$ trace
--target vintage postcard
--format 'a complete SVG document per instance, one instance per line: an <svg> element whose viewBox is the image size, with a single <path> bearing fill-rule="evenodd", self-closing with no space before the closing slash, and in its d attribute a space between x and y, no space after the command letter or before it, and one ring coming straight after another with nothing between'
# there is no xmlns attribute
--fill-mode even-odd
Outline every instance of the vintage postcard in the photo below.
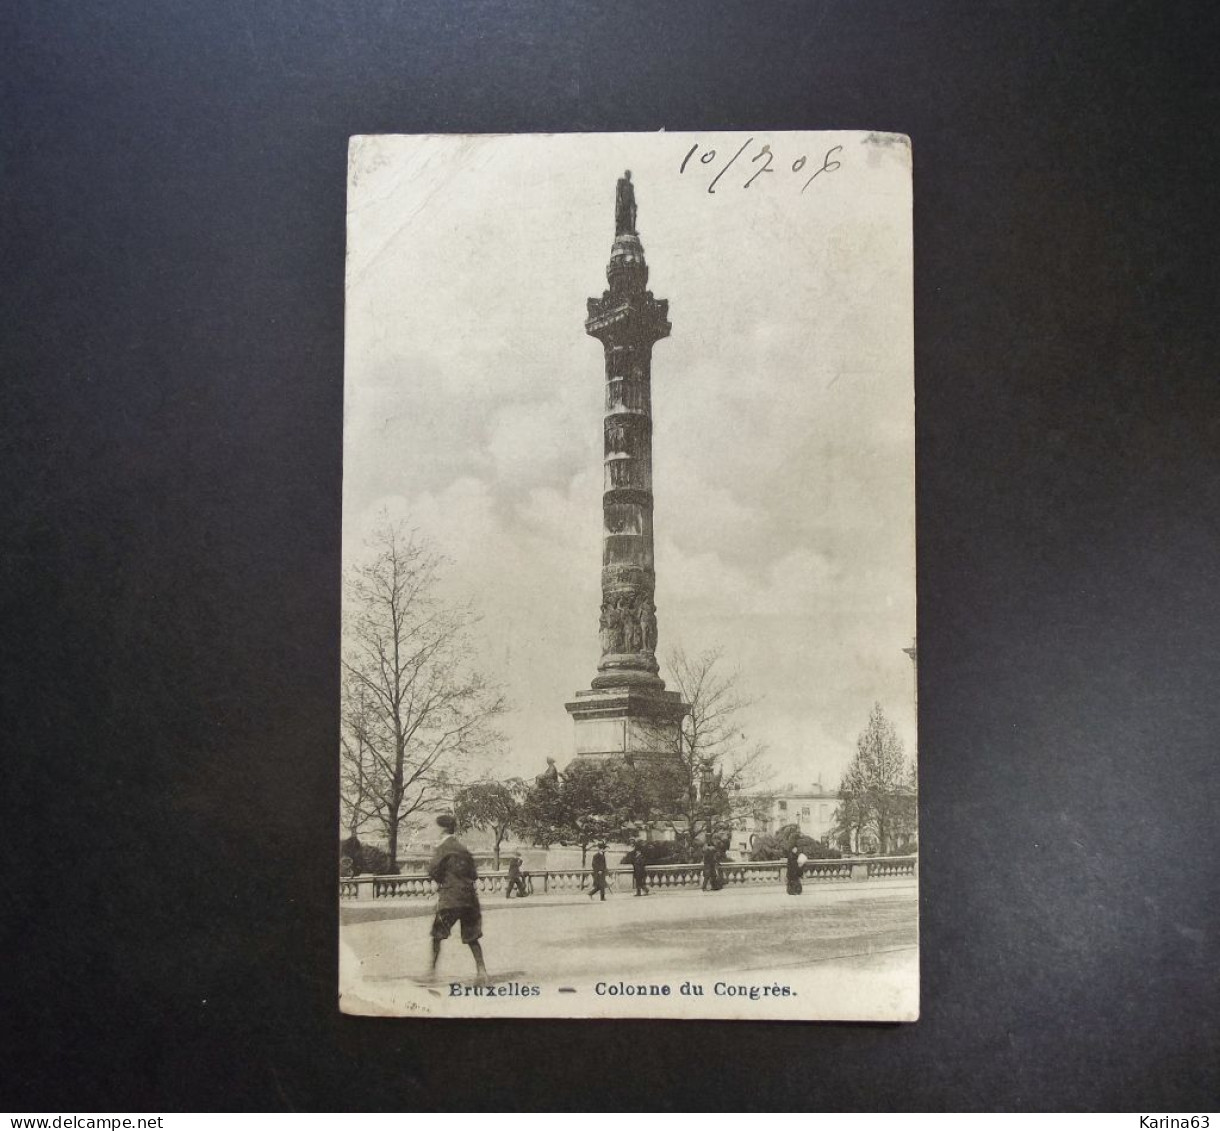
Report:
<svg viewBox="0 0 1220 1131"><path fill-rule="evenodd" d="M498 136L358 136L350 142L347 251L339 873L341 1009L371 1016L916 1020L919 1011L915 529L911 144L889 132L746 133Z"/></svg>

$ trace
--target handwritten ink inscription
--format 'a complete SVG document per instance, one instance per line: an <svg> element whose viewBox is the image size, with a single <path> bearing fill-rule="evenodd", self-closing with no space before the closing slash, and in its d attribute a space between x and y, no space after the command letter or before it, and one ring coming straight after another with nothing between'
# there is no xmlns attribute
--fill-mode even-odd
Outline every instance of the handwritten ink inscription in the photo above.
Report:
<svg viewBox="0 0 1220 1131"><path fill-rule="evenodd" d="M804 177L799 192L804 193L820 175L834 173L842 164L834 155L842 152L844 146L836 145L826 150L819 160L816 154L811 162L807 154L799 155L789 163L786 154L780 166L781 171L785 166L797 181ZM748 157L739 168L739 174L749 174L740 187L748 189L764 174L774 175L778 170L772 167L776 160L776 155L769 144L762 143L753 155ZM696 143L686 152L679 169L679 174L685 174L692 161L696 160L692 173L702 166L710 172L718 157L717 150L709 147L702 150L700 143ZM707 192L714 195L718 183L755 142L755 137L750 137L719 169L708 184ZM810 168L813 172L805 177Z"/></svg>

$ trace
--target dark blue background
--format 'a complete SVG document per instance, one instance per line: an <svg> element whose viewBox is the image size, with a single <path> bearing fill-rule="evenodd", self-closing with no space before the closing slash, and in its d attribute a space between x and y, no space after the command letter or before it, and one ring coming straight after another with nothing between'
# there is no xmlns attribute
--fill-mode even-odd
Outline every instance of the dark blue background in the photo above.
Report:
<svg viewBox="0 0 1220 1131"><path fill-rule="evenodd" d="M1220 478L1218 474L1215 7L1168 3L463 3L10 0L0 15L0 394L3 398L3 824L5 1102L15 1109L710 1108L1196 1108L1215 1103L1219 1079L1217 906ZM352 133L660 129L873 128L910 133L914 144L918 421L924 1018L915 1026L375 1022L335 1012L335 866L345 149Z"/></svg>

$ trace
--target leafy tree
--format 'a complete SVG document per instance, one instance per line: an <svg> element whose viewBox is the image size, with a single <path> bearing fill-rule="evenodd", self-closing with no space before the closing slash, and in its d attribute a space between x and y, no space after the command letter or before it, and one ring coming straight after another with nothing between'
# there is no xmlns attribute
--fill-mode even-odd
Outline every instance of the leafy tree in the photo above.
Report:
<svg viewBox="0 0 1220 1131"><path fill-rule="evenodd" d="M862 847L873 823L867 767L858 752L842 778L839 790L840 802L836 810L831 835L844 850L852 850Z"/></svg>
<svg viewBox="0 0 1220 1131"><path fill-rule="evenodd" d="M523 826L534 843L541 845L558 844L582 848L582 867L586 861L589 847L603 840L620 839L626 827L635 822L641 789L629 766L612 762L603 764L576 764L556 783L540 779L528 790L522 806Z"/></svg>
<svg viewBox="0 0 1220 1131"><path fill-rule="evenodd" d="M616 810L624 839L642 838L652 845L651 833L659 825L671 825L678 810L685 779L681 768L668 759L641 759L628 756L620 762L610 763L607 768L615 787Z"/></svg>
<svg viewBox="0 0 1220 1131"><path fill-rule="evenodd" d="M375 822L385 834L391 864L396 867L400 832L411 825L413 815L432 810L451 796L454 771L474 755L492 747L500 740L491 723L504 708L503 696L471 667L468 629L477 619L470 606L443 600L437 592L441 559L410 531L385 519L368 544L366 558L347 573L344 593L342 786L345 816L349 829Z"/></svg>
<svg viewBox="0 0 1220 1131"><path fill-rule="evenodd" d="M856 754L844 775L840 787L840 805L836 811L834 834L847 847L858 848L870 835L876 838L878 850L883 854L913 839L916 830L917 793L914 764L905 758L903 742L877 702L870 713L868 723L858 738Z"/></svg>
<svg viewBox="0 0 1220 1131"><path fill-rule="evenodd" d="M491 832L494 838L494 863L497 870L500 866L501 845L508 835L522 827L522 802L527 791L525 783L519 777L505 781L483 780L459 788L454 796L453 810L459 829L482 828Z"/></svg>

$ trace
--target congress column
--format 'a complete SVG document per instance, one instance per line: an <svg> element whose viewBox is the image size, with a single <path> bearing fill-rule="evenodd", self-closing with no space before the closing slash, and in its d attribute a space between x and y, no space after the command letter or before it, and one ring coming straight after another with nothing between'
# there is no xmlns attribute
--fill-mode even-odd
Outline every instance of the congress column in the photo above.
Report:
<svg viewBox="0 0 1220 1131"><path fill-rule="evenodd" d="M577 755L602 757L613 754L664 756L676 753L676 727L686 709L678 694L665 692L656 657L658 639L653 542L651 366L653 344L669 335L668 304L647 290L648 270L636 225L635 191L628 172L617 183L614 239L606 273L609 286L600 298L589 298L586 332L603 344L605 373L602 599L599 626L601 657L591 691L578 693L577 701L566 705L577 724Z"/></svg>

